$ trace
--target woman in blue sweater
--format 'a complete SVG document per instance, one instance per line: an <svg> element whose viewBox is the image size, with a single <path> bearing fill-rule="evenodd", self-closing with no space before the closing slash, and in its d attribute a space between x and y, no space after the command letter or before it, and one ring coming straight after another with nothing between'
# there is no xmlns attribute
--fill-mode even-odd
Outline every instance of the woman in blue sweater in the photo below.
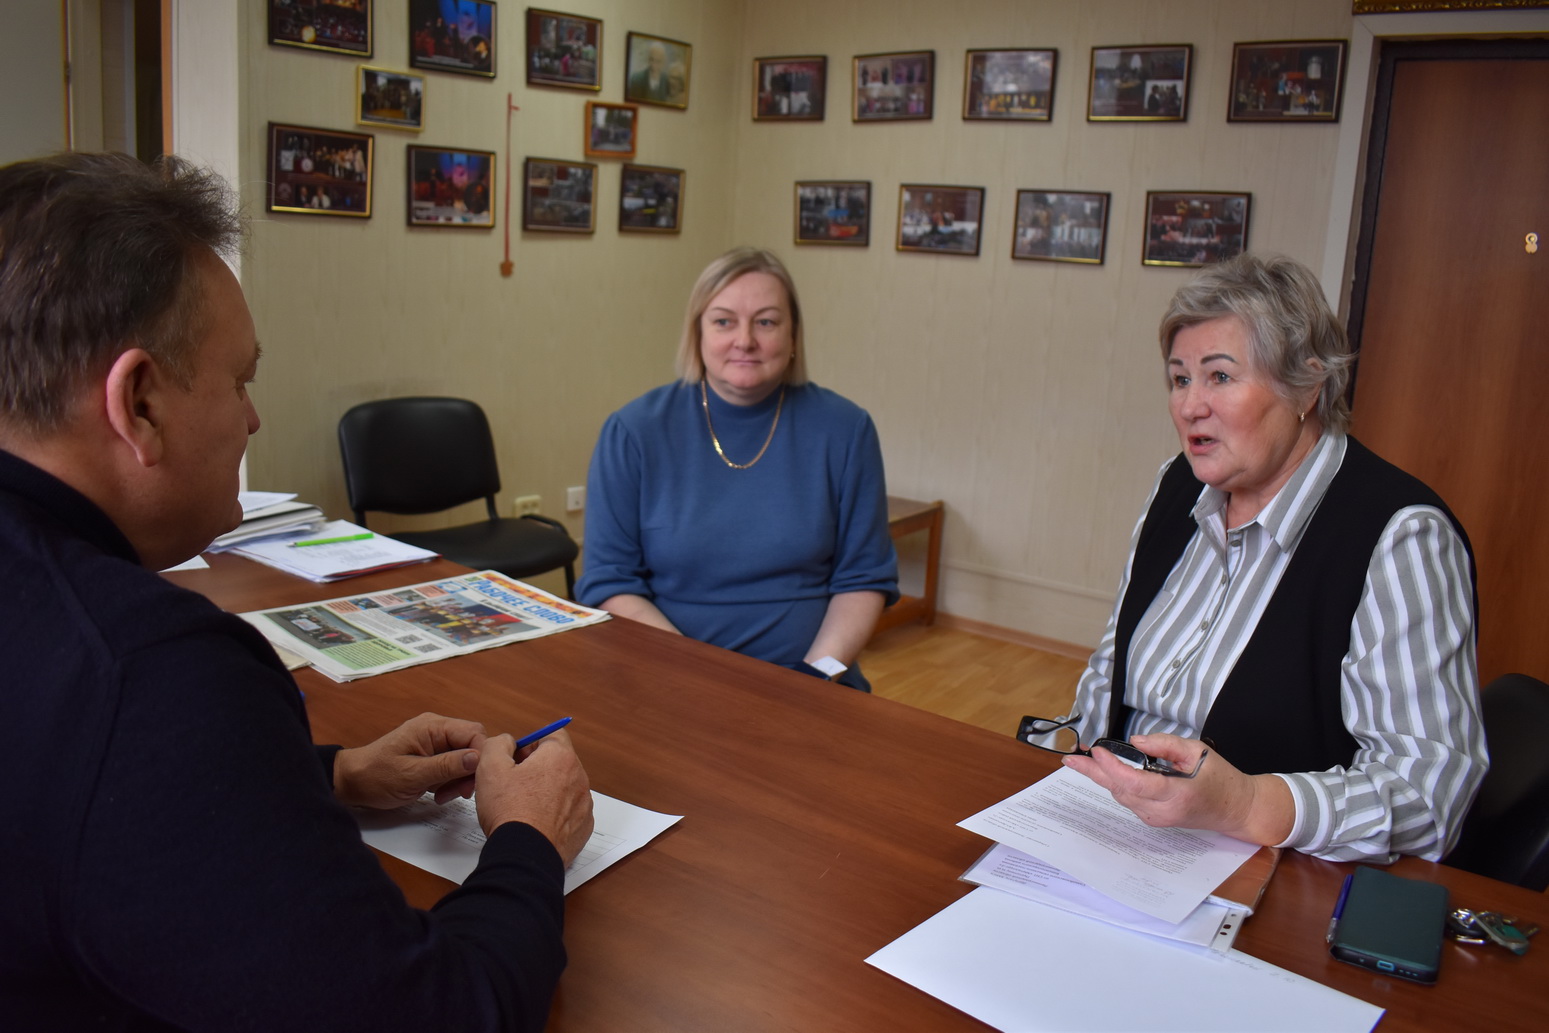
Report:
<svg viewBox="0 0 1549 1033"><path fill-rule="evenodd" d="M807 381L799 301L790 275L775 256L760 249L738 248L710 263L691 292L677 363L679 380L649 392L608 417L598 441L589 473L585 571L576 588L581 603L824 678L843 667L837 681L870 691L854 663L884 606L897 599L896 558L888 533L883 467L878 437L869 415L855 404Z"/></svg>

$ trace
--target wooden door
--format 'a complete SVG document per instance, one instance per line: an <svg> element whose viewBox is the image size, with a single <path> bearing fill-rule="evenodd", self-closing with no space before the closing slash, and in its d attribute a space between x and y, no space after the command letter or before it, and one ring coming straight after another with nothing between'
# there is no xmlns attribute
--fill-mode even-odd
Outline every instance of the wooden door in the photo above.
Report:
<svg viewBox="0 0 1549 1033"><path fill-rule="evenodd" d="M1475 551L1480 600L1479 663L1482 684L1502 673L1518 671L1549 679L1549 238L1549 42L1505 46L1476 43L1410 45L1383 52L1351 323L1359 358L1353 394L1354 434L1376 452L1419 477L1441 494L1469 532Z"/></svg>

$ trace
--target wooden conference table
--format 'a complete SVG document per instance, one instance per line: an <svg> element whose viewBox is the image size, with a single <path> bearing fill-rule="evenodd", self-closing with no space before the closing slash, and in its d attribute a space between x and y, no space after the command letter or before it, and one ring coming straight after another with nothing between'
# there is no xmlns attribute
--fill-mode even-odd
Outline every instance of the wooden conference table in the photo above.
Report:
<svg viewBox="0 0 1549 1033"><path fill-rule="evenodd" d="M954 823L1034 782L1054 768L1052 758L1013 739L877 697L860 694L622 619L342 685L309 670L299 671L316 741L361 745L425 709L481 721L492 731L524 732L566 714L594 789L647 808L685 816L680 823L572 894L567 901L568 968L554 1002L549 1029L589 1033L721 1031L966 1031L987 1029L980 1022L864 963L864 958L971 890L957 879L988 843ZM1378 1031L1541 1027L1549 1010L1549 932L1522 958L1498 948L1447 944L1439 984L1425 988L1330 960L1322 939L1340 881L1349 868L1287 851L1258 911L1245 925L1237 945L1249 953L1388 1009ZM443 561L328 585L313 585L235 557L213 556L211 570L167 575L233 612L381 590L463 570ZM1549 927L1549 897L1409 857L1395 871L1448 885L1455 904L1512 913ZM429 907L453 884L385 855L381 861L415 906ZM1093 957L1091 999L1099 1011L1105 987L1123 978Z"/></svg>

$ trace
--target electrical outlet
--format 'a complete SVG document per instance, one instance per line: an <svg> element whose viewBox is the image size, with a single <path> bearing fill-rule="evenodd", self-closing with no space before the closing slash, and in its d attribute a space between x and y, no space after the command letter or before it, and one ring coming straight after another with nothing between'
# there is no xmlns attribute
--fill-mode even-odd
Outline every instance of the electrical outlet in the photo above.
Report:
<svg viewBox="0 0 1549 1033"><path fill-rule="evenodd" d="M585 508L586 488L582 487L568 487L566 495L566 512L578 512Z"/></svg>
<svg viewBox="0 0 1549 1033"><path fill-rule="evenodd" d="M526 495L517 497L514 501L515 516L520 517L530 514L539 514L541 509L541 495Z"/></svg>

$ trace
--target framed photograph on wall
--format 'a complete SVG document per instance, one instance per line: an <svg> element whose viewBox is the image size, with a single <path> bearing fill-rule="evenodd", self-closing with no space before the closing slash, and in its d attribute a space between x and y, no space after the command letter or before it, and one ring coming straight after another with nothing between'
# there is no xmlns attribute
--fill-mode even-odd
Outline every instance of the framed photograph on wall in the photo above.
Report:
<svg viewBox="0 0 1549 1033"><path fill-rule="evenodd" d="M896 249L902 251L916 251L977 256L980 250L984 189L972 187L904 184L900 188L898 231Z"/></svg>
<svg viewBox="0 0 1549 1033"><path fill-rule="evenodd" d="M495 3L490 0L409 0L409 50L411 67L493 78L496 74L496 40Z"/></svg>
<svg viewBox="0 0 1549 1033"><path fill-rule="evenodd" d="M753 119L757 121L821 121L825 118L827 56L754 58Z"/></svg>
<svg viewBox="0 0 1549 1033"><path fill-rule="evenodd" d="M1052 49L980 50L966 51L963 119L969 120L1051 121L1055 75L1058 51Z"/></svg>
<svg viewBox="0 0 1549 1033"><path fill-rule="evenodd" d="M595 231L595 209L594 200L597 168L596 164L529 157L524 161L523 190L523 230L580 233L590 233Z"/></svg>
<svg viewBox="0 0 1549 1033"><path fill-rule="evenodd" d="M495 224L494 196L495 173L495 153L486 151L409 145L407 149L409 190L408 203L408 225L415 226L464 228L492 228Z"/></svg>
<svg viewBox="0 0 1549 1033"><path fill-rule="evenodd" d="M638 107L633 105L588 101L586 105L584 146L587 157L633 158L637 149Z"/></svg>
<svg viewBox="0 0 1549 1033"><path fill-rule="evenodd" d="M691 68L692 46L688 43L631 31L627 36L625 100L634 103L648 104L685 109L688 103Z"/></svg>
<svg viewBox="0 0 1549 1033"><path fill-rule="evenodd" d="M1197 267L1232 258L1243 252L1247 246L1251 194L1244 192L1166 192L1148 191L1146 197L1146 228L1142 260L1144 265Z"/></svg>
<svg viewBox="0 0 1549 1033"><path fill-rule="evenodd" d="M268 36L270 45L294 46L360 57L370 57L373 53L372 31L373 13L373 0L358 0L351 6L328 4L299 4L289 0L265 0L268 14Z"/></svg>
<svg viewBox="0 0 1549 1033"><path fill-rule="evenodd" d="M795 243L844 245L868 247L871 218L871 181L805 181L795 183Z"/></svg>
<svg viewBox="0 0 1549 1033"><path fill-rule="evenodd" d="M268 143L266 211L370 218L374 136L368 134L276 123L268 123Z"/></svg>
<svg viewBox="0 0 1549 1033"><path fill-rule="evenodd" d="M529 85L545 85L596 91L600 90L600 79L603 22L599 19L532 8L526 10L526 80Z"/></svg>
<svg viewBox="0 0 1549 1033"><path fill-rule="evenodd" d="M1339 119L1347 44L1345 40L1234 43L1228 121L1315 122L1336 123Z"/></svg>
<svg viewBox="0 0 1549 1033"><path fill-rule="evenodd" d="M1192 53L1192 45L1166 45L1162 46L1093 47L1087 121L1185 121L1187 117Z"/></svg>
<svg viewBox="0 0 1549 1033"><path fill-rule="evenodd" d="M1097 264L1104 263L1110 194L1105 192L1085 192L1018 190L1011 258Z"/></svg>
<svg viewBox="0 0 1549 1033"><path fill-rule="evenodd" d="M934 74L934 50L857 56L853 60L853 92L852 121L928 120L933 118Z"/></svg>
<svg viewBox="0 0 1549 1033"><path fill-rule="evenodd" d="M619 219L619 231L626 232L676 233L681 231L685 171L681 169L631 165L626 164L622 167Z"/></svg>
<svg viewBox="0 0 1549 1033"><path fill-rule="evenodd" d="M423 111L425 87L425 77L411 73L360 65L357 74L357 124L421 131L423 127Z"/></svg>

